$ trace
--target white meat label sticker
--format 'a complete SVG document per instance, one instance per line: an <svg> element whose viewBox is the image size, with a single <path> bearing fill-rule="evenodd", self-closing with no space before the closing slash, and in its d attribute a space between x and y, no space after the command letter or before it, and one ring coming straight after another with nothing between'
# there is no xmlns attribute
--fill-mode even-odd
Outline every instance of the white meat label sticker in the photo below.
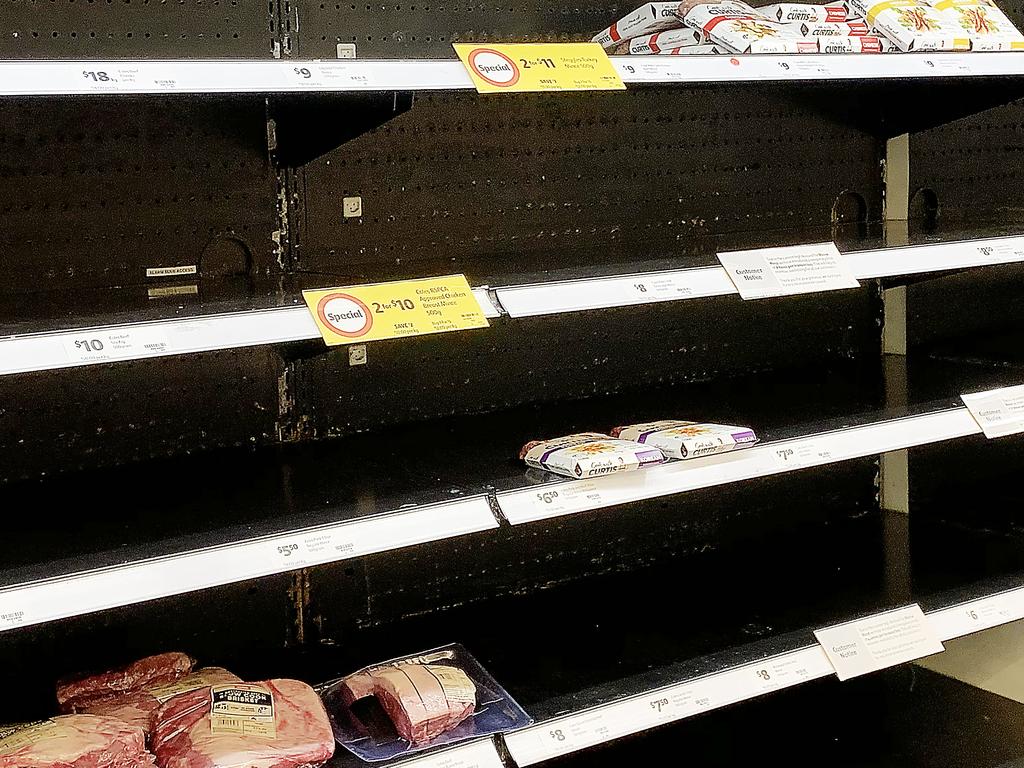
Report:
<svg viewBox="0 0 1024 768"><path fill-rule="evenodd" d="M719 253L718 258L741 296L745 300L860 287L847 262L834 243L824 243Z"/></svg>
<svg viewBox="0 0 1024 768"><path fill-rule="evenodd" d="M970 413L981 428L986 437L990 439L1024 432L1024 384L972 394L965 394L960 397Z"/></svg>
<svg viewBox="0 0 1024 768"><path fill-rule="evenodd" d="M909 606L814 632L840 680L844 680L891 667L945 650L930 622L916 603Z"/></svg>

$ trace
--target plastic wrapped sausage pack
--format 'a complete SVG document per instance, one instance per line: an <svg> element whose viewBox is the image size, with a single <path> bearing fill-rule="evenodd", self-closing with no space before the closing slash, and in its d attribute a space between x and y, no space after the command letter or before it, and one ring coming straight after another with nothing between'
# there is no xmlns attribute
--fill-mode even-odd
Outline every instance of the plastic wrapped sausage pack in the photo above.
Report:
<svg viewBox="0 0 1024 768"><path fill-rule="evenodd" d="M818 53L818 44L816 40L804 38L793 24L779 23L742 2L725 2L714 4L695 5L685 16L686 25L702 32L711 42L722 46L733 53Z"/></svg>
<svg viewBox="0 0 1024 768"><path fill-rule="evenodd" d="M798 3L782 3L758 8L758 12L782 23L801 22L820 23L824 22L833 23L845 22L847 18L847 13L843 5L838 3L825 5L818 5Z"/></svg>
<svg viewBox="0 0 1024 768"><path fill-rule="evenodd" d="M679 2L656 2L645 4L602 31L592 38L592 42L597 42L607 49L613 48L618 44L636 37L683 26L675 14Z"/></svg>
<svg viewBox="0 0 1024 768"><path fill-rule="evenodd" d="M401 755L490 734L515 730L531 724L532 720L471 655L460 645L454 644L414 656L398 658L362 669L346 677L319 687L338 742L359 757L370 762L389 760Z"/></svg>
<svg viewBox="0 0 1024 768"><path fill-rule="evenodd" d="M574 478L592 478L625 471L633 471L649 465L663 463L665 456L655 447L592 432L575 434L548 440L531 442L523 447L520 456L529 466Z"/></svg>
<svg viewBox="0 0 1024 768"><path fill-rule="evenodd" d="M753 445L759 440L751 428L676 420L662 420L615 428L611 434L645 445L656 447L668 457L678 459L687 459L727 452Z"/></svg>
<svg viewBox="0 0 1024 768"><path fill-rule="evenodd" d="M688 29L674 29L638 37L629 41L628 53L634 55L644 55L670 53L685 47L697 47L706 41L703 34L696 30L687 28Z"/></svg>
<svg viewBox="0 0 1024 768"><path fill-rule="evenodd" d="M942 15L944 20L969 38L972 50L980 51L1024 50L1024 37L1003 12L984 0L938 0L931 5Z"/></svg>
<svg viewBox="0 0 1024 768"><path fill-rule="evenodd" d="M969 50L971 42L966 31L959 28L944 16L943 12L933 7L923 0L886 0L880 3L869 0L850 0L851 8L866 17L868 25L894 42L901 51Z"/></svg>

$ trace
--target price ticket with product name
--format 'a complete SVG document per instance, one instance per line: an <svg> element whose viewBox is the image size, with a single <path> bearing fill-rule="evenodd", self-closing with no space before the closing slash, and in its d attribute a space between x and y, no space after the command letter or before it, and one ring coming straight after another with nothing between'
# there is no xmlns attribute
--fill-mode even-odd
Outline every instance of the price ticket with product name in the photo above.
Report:
<svg viewBox="0 0 1024 768"><path fill-rule="evenodd" d="M625 86L603 48L598 43L534 43L488 44L454 43L453 47L468 71L478 93L608 90L625 90Z"/></svg>
<svg viewBox="0 0 1024 768"><path fill-rule="evenodd" d="M435 333L488 327L488 322L464 275L451 276L346 287L303 291L303 297L326 343L330 346Z"/></svg>

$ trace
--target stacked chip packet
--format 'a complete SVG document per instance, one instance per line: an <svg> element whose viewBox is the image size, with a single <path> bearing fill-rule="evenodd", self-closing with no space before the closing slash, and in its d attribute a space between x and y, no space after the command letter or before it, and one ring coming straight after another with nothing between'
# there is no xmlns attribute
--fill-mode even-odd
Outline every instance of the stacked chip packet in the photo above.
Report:
<svg viewBox="0 0 1024 768"><path fill-rule="evenodd" d="M1024 37L1001 10L988 0L845 0L826 4L781 3L754 8L740 0L706 3L684 2L657 2L644 4L592 38L613 55L677 55L827 53L871 53L925 51L995 51L1024 50Z"/></svg>

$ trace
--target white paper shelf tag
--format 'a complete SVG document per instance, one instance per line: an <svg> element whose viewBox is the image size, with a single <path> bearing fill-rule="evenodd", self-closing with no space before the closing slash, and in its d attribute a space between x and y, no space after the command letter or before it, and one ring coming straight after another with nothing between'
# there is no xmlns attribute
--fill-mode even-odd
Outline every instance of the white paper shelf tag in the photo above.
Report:
<svg viewBox="0 0 1024 768"><path fill-rule="evenodd" d="M961 399L986 436L989 439L1024 432L1024 384L977 393L961 395Z"/></svg>
<svg viewBox="0 0 1024 768"><path fill-rule="evenodd" d="M396 768L504 768L494 744L492 740L488 739L469 743L441 751L428 754L397 763Z"/></svg>
<svg viewBox="0 0 1024 768"><path fill-rule="evenodd" d="M744 300L860 287L848 264L833 242L720 253L718 258Z"/></svg>
<svg viewBox="0 0 1024 768"><path fill-rule="evenodd" d="M845 680L891 667L945 650L932 625L916 603L905 607L813 632L840 679Z"/></svg>

